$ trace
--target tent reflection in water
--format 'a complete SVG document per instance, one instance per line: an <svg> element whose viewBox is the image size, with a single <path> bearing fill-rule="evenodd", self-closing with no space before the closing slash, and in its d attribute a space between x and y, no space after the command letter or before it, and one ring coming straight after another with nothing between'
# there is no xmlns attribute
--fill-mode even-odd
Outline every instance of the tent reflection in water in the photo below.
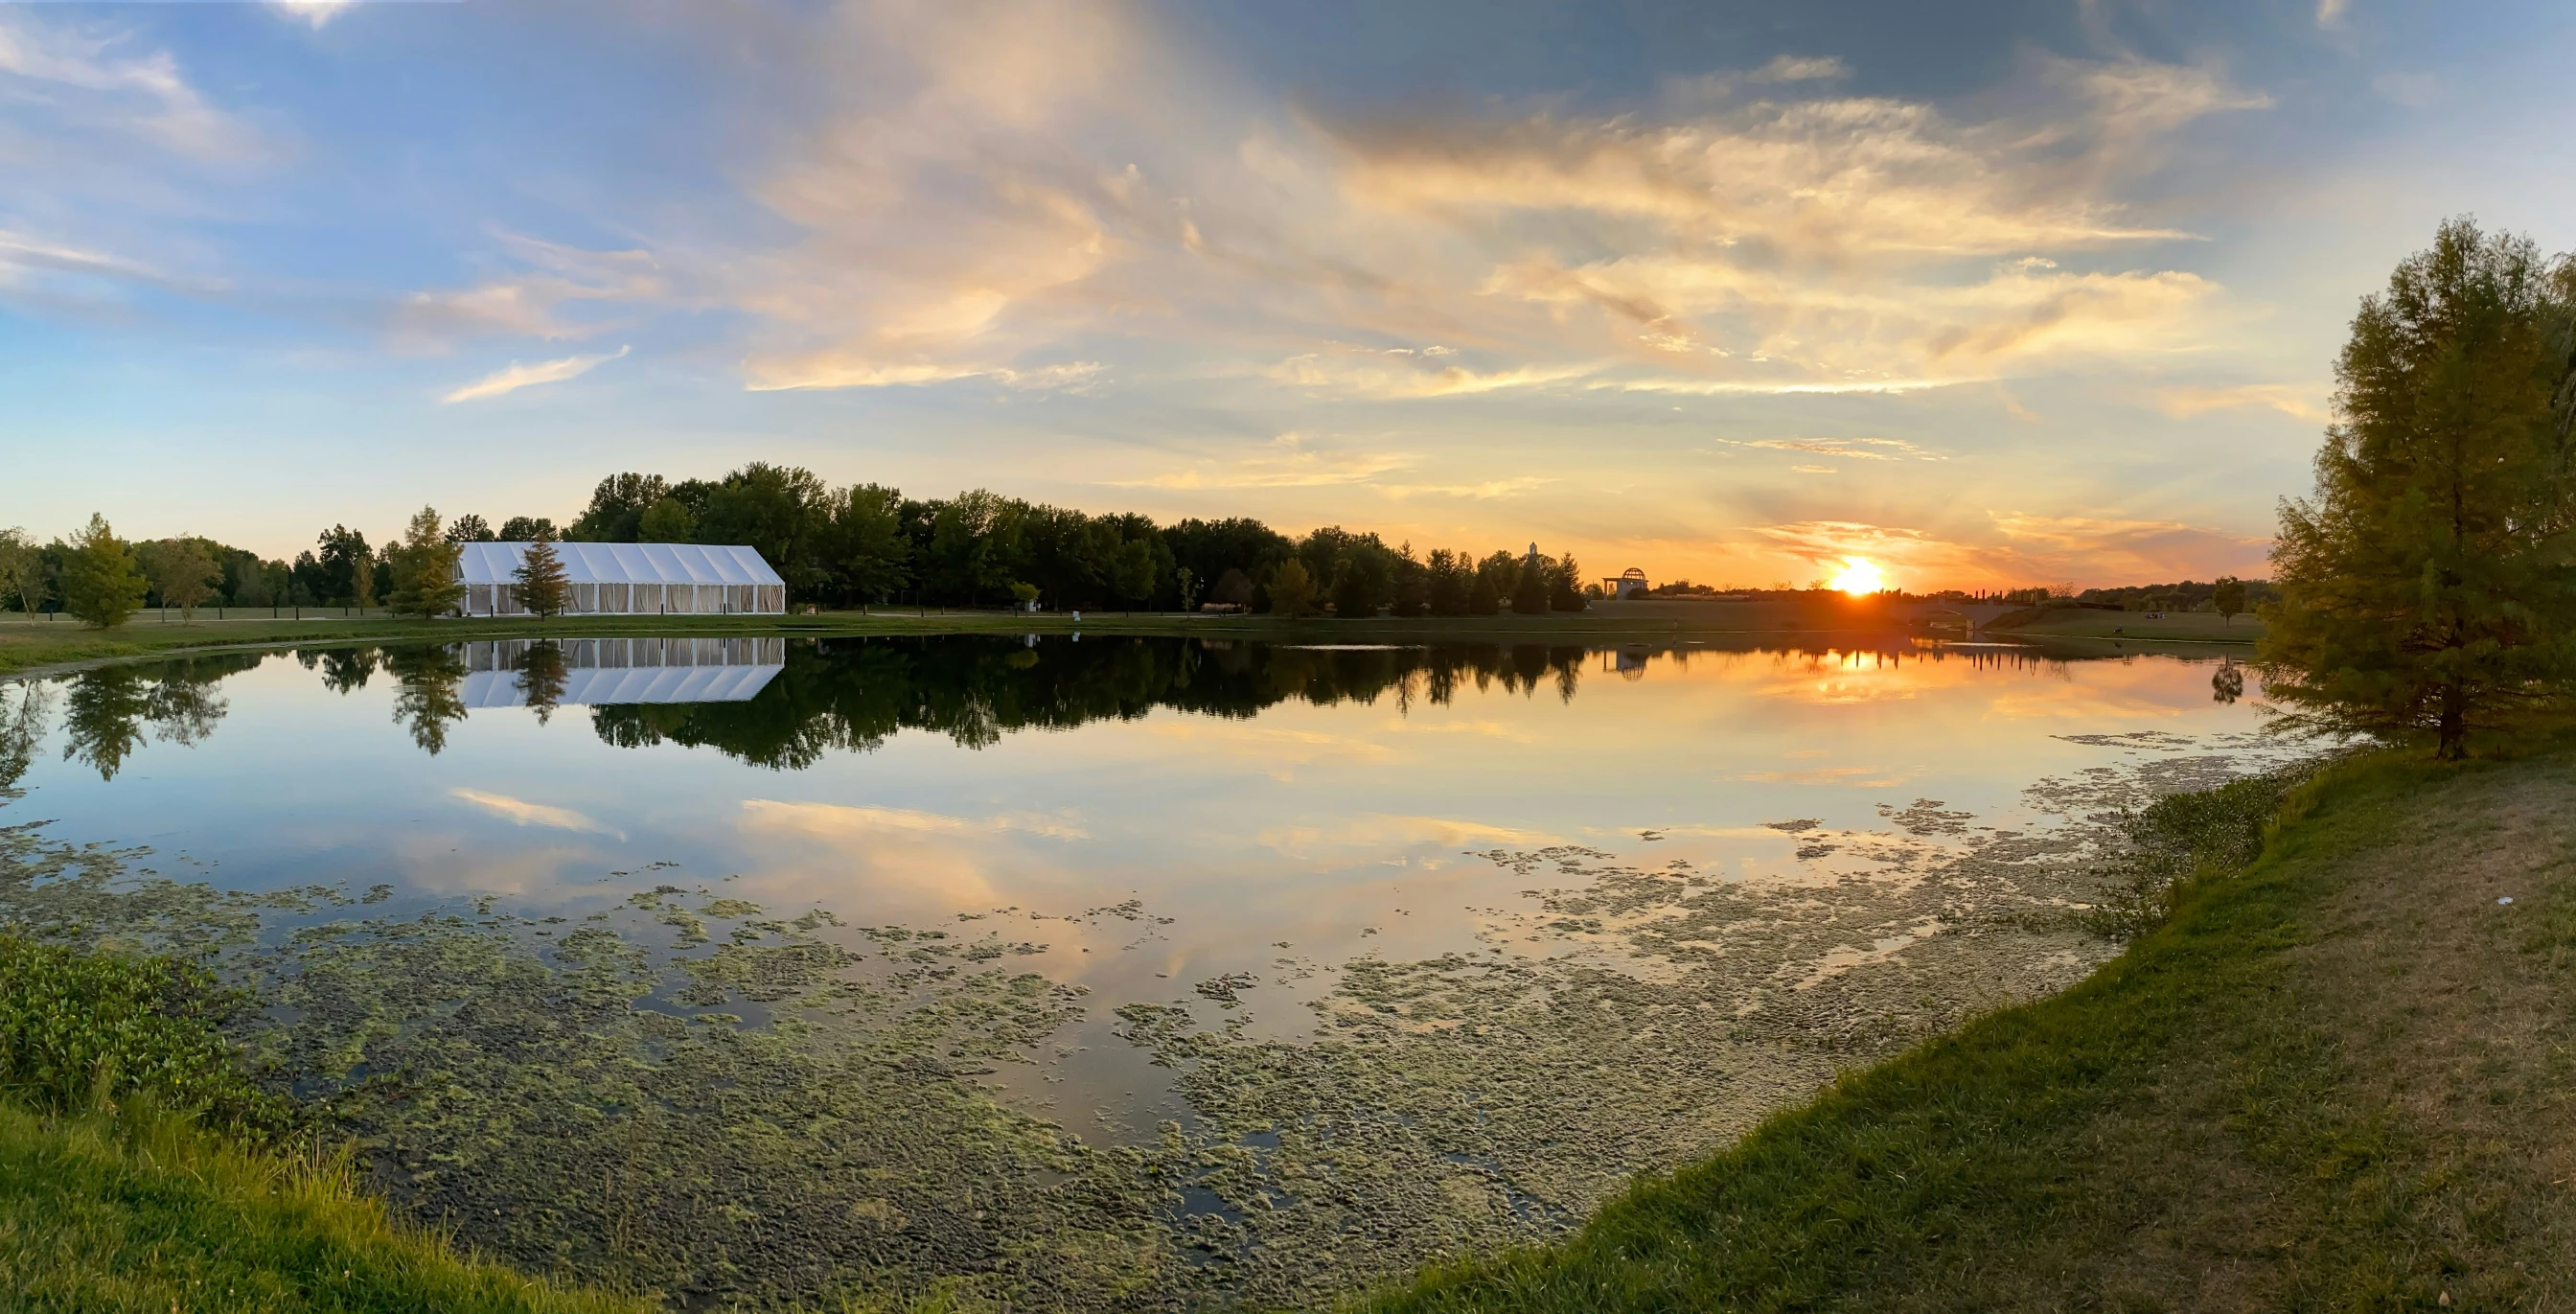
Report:
<svg viewBox="0 0 2576 1314"><path fill-rule="evenodd" d="M569 585L565 614L783 614L787 608L783 580L753 547L738 545L560 542L552 543ZM462 609L467 616L514 616L530 614L516 600L516 574L531 542L470 542L461 544L457 578L468 590Z"/></svg>
<svg viewBox="0 0 2576 1314"><path fill-rule="evenodd" d="M660 638L474 641L460 646L466 670L460 695L467 708L516 707L532 703L523 673L533 649L541 645L555 650L552 673L562 682L540 701L547 705L669 704L749 701L785 668L786 651L784 638Z"/></svg>

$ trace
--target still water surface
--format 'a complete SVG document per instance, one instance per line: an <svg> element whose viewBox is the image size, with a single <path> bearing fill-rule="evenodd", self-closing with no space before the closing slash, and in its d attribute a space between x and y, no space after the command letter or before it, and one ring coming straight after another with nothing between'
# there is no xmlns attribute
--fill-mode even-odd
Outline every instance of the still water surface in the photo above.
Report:
<svg viewBox="0 0 2576 1314"><path fill-rule="evenodd" d="M964 1274L1015 1305L1072 1307L1308 1294L1445 1251L1545 1235L1577 1219L1629 1173L1707 1150L1844 1066L1994 1004L2064 986L2112 950L2074 925L2116 809L2279 760L2250 707L2212 696L2219 658L2059 659L2031 649L1890 639L1654 647L1297 647L1147 639L644 640L255 654L93 671L17 689L21 797L0 812L23 840L10 914L212 955L277 998L261 1048L309 1092L353 1091L383 1185L505 1254L717 1300L794 1298ZM768 1091L800 1112L868 1085L863 1111L803 1124L746 1096L700 1108L651 1084L709 1056L712 1088ZM632 1142L644 1125L675 1162L757 1124L792 1171L742 1149L665 1170ZM660 1173L626 1214L558 1198ZM785 1216L815 1259L754 1258ZM126 850L80 885L67 845ZM585 1100L574 1132L521 1112ZM526 1054L475 1078L490 1051L542 1033ZM998 1147L961 1166L953 1145L981 1137Z"/></svg>

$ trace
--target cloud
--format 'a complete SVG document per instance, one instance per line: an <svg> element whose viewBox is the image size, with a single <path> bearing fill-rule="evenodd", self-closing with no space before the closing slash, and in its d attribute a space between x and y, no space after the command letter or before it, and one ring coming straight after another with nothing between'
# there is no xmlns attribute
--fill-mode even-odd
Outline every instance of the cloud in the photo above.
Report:
<svg viewBox="0 0 2576 1314"><path fill-rule="evenodd" d="M2331 417L2312 389L2295 385L2271 384L2245 384L2228 386L2202 386L2180 385L2159 389L2156 394L2158 409L2175 419L2188 419L2215 410L2243 408L2268 408L2302 420L2322 422Z"/></svg>
<svg viewBox="0 0 2576 1314"><path fill-rule="evenodd" d="M279 10L295 20L306 22L317 31L349 7L355 0L272 0Z"/></svg>
<svg viewBox="0 0 2576 1314"><path fill-rule="evenodd" d="M463 788L456 788L449 791L452 797L522 826L534 826L571 831L610 834L623 838L622 832L614 831L575 810L532 803L509 796Z"/></svg>
<svg viewBox="0 0 2576 1314"><path fill-rule="evenodd" d="M1316 352L1288 358L1266 373L1271 381L1315 393L1392 400L1452 397L1544 387L1582 378L1598 369L1590 364L1533 365L1482 371L1463 365L1436 365L1425 362L1388 364L1332 358Z"/></svg>
<svg viewBox="0 0 2576 1314"><path fill-rule="evenodd" d="M1055 839L1074 840L1091 838L1088 832L1067 817L1036 813L1016 813L970 818L903 808L786 802L751 798L742 803L746 823L760 828L849 841L888 836L963 836L1013 831Z"/></svg>
<svg viewBox="0 0 2576 1314"><path fill-rule="evenodd" d="M2319 28L2327 30L2341 30L2345 25L2350 0L2317 0L2315 11L2315 23Z"/></svg>
<svg viewBox="0 0 2576 1314"><path fill-rule="evenodd" d="M605 362L625 357L632 348L622 346L617 352L573 357L532 364L516 363L446 394L441 399L443 403L453 404L496 397L530 386L562 381L577 377Z"/></svg>
<svg viewBox="0 0 2576 1314"><path fill-rule="evenodd" d="M467 288L415 292L396 302L387 325L398 344L415 349L442 350L460 337L517 336L557 341L587 337L615 325L566 317L575 307L675 303L674 291L656 255L644 249L591 250L506 232L496 235L501 256L516 268Z"/></svg>
<svg viewBox="0 0 2576 1314"><path fill-rule="evenodd" d="M1252 454L1217 463L1209 463L1139 479L1104 481L1107 486L1179 489L1326 487L1370 483L1378 475L1411 467L1415 458L1395 452L1333 452L1308 449L1302 436L1292 431L1273 438Z"/></svg>
<svg viewBox="0 0 2576 1314"><path fill-rule="evenodd" d="M751 326L742 375L753 390L896 387L982 379L1012 386L1031 360L1102 359L1110 338L1219 361L1199 374L1333 399L1424 400L1579 386L1710 396L1891 391L1991 379L2063 358L2187 350L2224 322L2223 289L2197 276L2116 257L2193 234L2133 212L2120 187L2158 165L2172 135L2204 117L2268 105L2208 64L2034 59L2008 114L1960 119L1920 100L1827 94L1850 71L1834 58L1786 55L1739 79L1770 94L1747 102L1671 102L1648 112L1333 116L1259 100L1249 84L1166 47L1137 11L1102 1L977 0L945 6L852 0L780 27L780 76L810 78L811 119L781 121L748 167L754 197L792 236L775 246L707 254L702 282Z"/></svg>
<svg viewBox="0 0 2576 1314"><path fill-rule="evenodd" d="M1834 474L1839 472L1836 467L1805 464L1798 464L1790 467L1793 473L1810 474Z"/></svg>
<svg viewBox="0 0 2576 1314"><path fill-rule="evenodd" d="M1847 557L1862 557L1884 566L1901 586L1934 579L1953 584L2019 585L2077 579L2088 584L2132 583L2245 571L2257 567L2269 542L2185 522L2113 516L2062 517L2011 511L1933 529L1842 520L1791 521L1755 526L1748 531L1752 542L1816 568L1834 566Z"/></svg>
<svg viewBox="0 0 2576 1314"><path fill-rule="evenodd" d="M1735 447L1799 452L1861 460L1880 461L1914 460L1935 461L1947 459L1946 454L1933 451L1905 440L1881 438L1788 438L1782 439L1739 440L1717 439L1720 443Z"/></svg>
<svg viewBox="0 0 2576 1314"><path fill-rule="evenodd" d="M0 92L40 106L56 131L97 132L140 138L184 159L210 163L244 163L263 157L266 148L260 137L239 119L212 106L185 78L174 56L166 51L128 53L135 39L128 31L102 27L54 27L0 6Z"/></svg>
<svg viewBox="0 0 2576 1314"><path fill-rule="evenodd" d="M1848 77L1850 70L1841 59L1834 57L1800 57L1783 54L1774 58L1758 70L1748 75L1748 80L1759 83L1784 83L1813 80L1834 80Z"/></svg>

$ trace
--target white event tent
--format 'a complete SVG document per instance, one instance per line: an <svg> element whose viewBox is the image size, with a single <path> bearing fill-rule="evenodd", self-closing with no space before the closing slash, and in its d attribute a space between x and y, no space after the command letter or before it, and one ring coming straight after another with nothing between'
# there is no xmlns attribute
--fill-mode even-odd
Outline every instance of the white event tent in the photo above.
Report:
<svg viewBox="0 0 2576 1314"><path fill-rule="evenodd" d="M785 583L752 546L699 544L560 542L552 544L570 584L567 614L785 613ZM461 544L457 579L468 588L462 611L469 616L527 615L516 599L516 573L531 542L470 542Z"/></svg>

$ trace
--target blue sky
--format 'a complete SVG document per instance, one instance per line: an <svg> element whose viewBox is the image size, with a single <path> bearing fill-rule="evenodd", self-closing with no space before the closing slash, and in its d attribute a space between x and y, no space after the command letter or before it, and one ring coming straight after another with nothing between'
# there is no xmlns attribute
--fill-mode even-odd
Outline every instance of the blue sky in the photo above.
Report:
<svg viewBox="0 0 2576 1314"><path fill-rule="evenodd" d="M2566 6L2324 3L1310 4L636 0L620 3L0 4L0 520L51 537L100 509L129 537L193 531L281 555L336 521L384 535L414 510L568 516L611 470L710 475L761 458L935 496L978 485L1073 506L1373 528L1421 547L1539 543L1597 566L1719 582L1807 581L1845 554L1872 556L1904 585L2109 584L2259 569L2276 498L2302 492L2353 302L2455 212L2576 247L2562 77L2576 40Z"/></svg>

